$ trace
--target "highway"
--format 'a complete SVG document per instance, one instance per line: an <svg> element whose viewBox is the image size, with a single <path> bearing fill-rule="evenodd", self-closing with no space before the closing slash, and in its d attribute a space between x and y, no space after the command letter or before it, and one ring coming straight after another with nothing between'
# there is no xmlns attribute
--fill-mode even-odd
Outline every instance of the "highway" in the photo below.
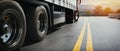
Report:
<svg viewBox="0 0 120 51"><path fill-rule="evenodd" d="M72 24L66 24L57 28L56 29L56 30L48 35L41 41L37 43L32 44L27 46L21 47L23 48L19 51L120 51L120 20L116 19L109 18L104 16L80 16L79 20L77 20L79 21Z"/></svg>

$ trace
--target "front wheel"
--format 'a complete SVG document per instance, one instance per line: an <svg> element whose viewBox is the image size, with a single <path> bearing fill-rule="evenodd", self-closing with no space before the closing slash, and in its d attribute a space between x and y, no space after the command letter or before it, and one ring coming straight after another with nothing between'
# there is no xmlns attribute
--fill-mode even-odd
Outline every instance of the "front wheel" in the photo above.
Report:
<svg viewBox="0 0 120 51"><path fill-rule="evenodd" d="M25 16L22 9L18 3L14 1L0 1L0 51L13 51L19 49L22 45L23 44L26 32L26 23Z"/></svg>

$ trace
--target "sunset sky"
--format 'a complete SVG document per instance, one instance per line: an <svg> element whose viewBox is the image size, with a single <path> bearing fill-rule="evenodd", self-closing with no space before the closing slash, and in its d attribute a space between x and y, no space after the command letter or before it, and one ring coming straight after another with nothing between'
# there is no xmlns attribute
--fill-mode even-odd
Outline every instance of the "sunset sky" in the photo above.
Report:
<svg viewBox="0 0 120 51"><path fill-rule="evenodd" d="M81 6L82 5L95 5L93 6L97 5L101 5L104 9L106 7L110 7L114 10L120 9L120 0L82 0Z"/></svg>

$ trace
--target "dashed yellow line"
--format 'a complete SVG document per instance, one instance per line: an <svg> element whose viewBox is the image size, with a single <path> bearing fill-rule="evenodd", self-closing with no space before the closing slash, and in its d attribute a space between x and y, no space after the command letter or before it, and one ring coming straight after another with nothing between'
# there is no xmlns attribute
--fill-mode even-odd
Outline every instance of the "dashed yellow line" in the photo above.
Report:
<svg viewBox="0 0 120 51"><path fill-rule="evenodd" d="M93 51L93 46L92 41L92 37L90 25L87 19L87 28L88 26L87 35L88 33L87 38L87 42L86 47L86 51Z"/></svg>
<svg viewBox="0 0 120 51"><path fill-rule="evenodd" d="M75 45L73 49L73 51L80 51L80 50L82 43L82 42L84 35L86 23L86 21L84 21L84 24L82 28L81 32Z"/></svg>

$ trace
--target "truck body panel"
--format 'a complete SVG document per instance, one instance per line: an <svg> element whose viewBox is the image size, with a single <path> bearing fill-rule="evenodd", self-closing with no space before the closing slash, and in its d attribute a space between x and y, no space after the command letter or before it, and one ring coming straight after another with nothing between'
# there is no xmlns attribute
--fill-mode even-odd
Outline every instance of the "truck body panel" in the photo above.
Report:
<svg viewBox="0 0 120 51"><path fill-rule="evenodd" d="M45 1L53 4L58 5L62 7L68 8L74 10L76 10L76 0L72 1L74 0L45 0Z"/></svg>

